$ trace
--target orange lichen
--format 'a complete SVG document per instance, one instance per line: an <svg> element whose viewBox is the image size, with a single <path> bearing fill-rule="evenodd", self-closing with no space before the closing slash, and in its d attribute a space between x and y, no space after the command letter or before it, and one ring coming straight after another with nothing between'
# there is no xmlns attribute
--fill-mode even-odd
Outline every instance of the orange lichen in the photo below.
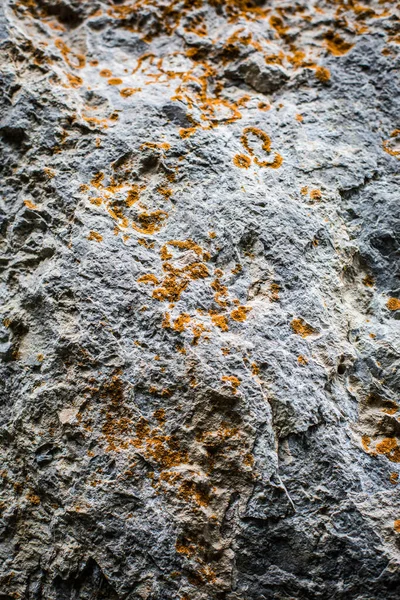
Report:
<svg viewBox="0 0 400 600"><path fill-rule="evenodd" d="M101 242L103 239L102 235L97 232L91 230L87 238L89 240L90 240L98 242Z"/></svg>
<svg viewBox="0 0 400 600"><path fill-rule="evenodd" d="M24 202L25 206L30 209L33 210L38 210L37 204L36 206L31 200L25 199Z"/></svg>
<svg viewBox="0 0 400 600"><path fill-rule="evenodd" d="M388 299L386 303L387 308L391 311L395 311L400 310L400 299L392 297Z"/></svg>
<svg viewBox="0 0 400 600"><path fill-rule="evenodd" d="M247 318L247 313L251 311L251 307L243 306L239 306L230 313L230 317L234 320L240 322L244 322Z"/></svg>
<svg viewBox="0 0 400 600"><path fill-rule="evenodd" d="M297 359L298 363L302 365L307 365L308 363L308 359L303 356L304 355L299 355Z"/></svg>
<svg viewBox="0 0 400 600"><path fill-rule="evenodd" d="M311 325L310 325L306 323L303 319L299 318L300 319L293 319L290 325L291 325L292 330L297 334L304 338L317 332L316 331Z"/></svg>
<svg viewBox="0 0 400 600"><path fill-rule="evenodd" d="M162 186L158 186L157 188L157 192L162 195L165 199L165 200L169 200L172 196L173 194L173 190Z"/></svg>
<svg viewBox="0 0 400 600"><path fill-rule="evenodd" d="M399 138L400 134L400 130L396 128L390 135L390 139L388 140L384 140L382 143L383 150L390 155L396 157L400 157L400 149L393 149L390 145L391 143L400 141L396 138Z"/></svg>
<svg viewBox="0 0 400 600"><path fill-rule="evenodd" d="M232 391L235 395L237 392L237 388L240 386L241 382L236 376L222 376L221 379L223 382L230 383L232 387Z"/></svg>
<svg viewBox="0 0 400 600"><path fill-rule="evenodd" d="M119 78L111 78L106 82L110 85L121 85L123 82L123 80Z"/></svg>
<svg viewBox="0 0 400 600"><path fill-rule="evenodd" d="M248 168L251 164L251 159L247 156L243 154L236 154L233 159L233 162L237 167L242 168Z"/></svg>
<svg viewBox="0 0 400 600"><path fill-rule="evenodd" d="M186 313L181 313L175 320L173 326L174 331L183 332L186 328L186 327L190 322L190 316Z"/></svg>
<svg viewBox="0 0 400 600"><path fill-rule="evenodd" d="M338 34L333 32L334 31L329 31L325 37L325 44L327 48L330 53L336 56L340 56L344 55L349 52L350 49L355 45L346 41Z"/></svg>
<svg viewBox="0 0 400 600"><path fill-rule="evenodd" d="M226 316L212 313L211 315L210 313L211 320L214 325L219 328L223 331L228 331L228 324Z"/></svg>
<svg viewBox="0 0 400 600"><path fill-rule="evenodd" d="M322 199L322 194L321 190L318 189L314 189L310 191L309 195L312 200L318 201Z"/></svg>
<svg viewBox="0 0 400 600"><path fill-rule="evenodd" d="M399 474L396 472L392 472L390 475L389 480L391 484L396 485L397 485L399 478Z"/></svg>
<svg viewBox="0 0 400 600"><path fill-rule="evenodd" d="M270 286L270 300L273 302L277 302L279 301L279 297L280 287L278 284L273 282Z"/></svg>
<svg viewBox="0 0 400 600"><path fill-rule="evenodd" d="M307 195L308 193L308 186L303 186L300 191L301 195Z"/></svg>
<svg viewBox="0 0 400 600"><path fill-rule="evenodd" d="M395 519L393 526L394 530L398 533L400 533L400 519L396 520Z"/></svg>
<svg viewBox="0 0 400 600"><path fill-rule="evenodd" d="M323 83L327 83L330 79L331 75L329 69L321 66L320 66L315 69L315 76L319 81Z"/></svg>
<svg viewBox="0 0 400 600"><path fill-rule="evenodd" d="M280 168L283 162L283 158L279 153L275 153L275 156L273 160L269 162L270 161L261 161L256 157L255 156L254 161L258 166L263 167L267 167L275 169Z"/></svg>
<svg viewBox="0 0 400 600"><path fill-rule="evenodd" d="M256 376L259 375L260 371L260 367L254 362L250 364L252 365L251 366L252 374Z"/></svg>
<svg viewBox="0 0 400 600"><path fill-rule="evenodd" d="M373 287L375 283L375 282L374 278L370 275L368 275L364 277L362 281L365 286L369 287Z"/></svg>
<svg viewBox="0 0 400 600"><path fill-rule="evenodd" d="M363 435L361 439L361 443L364 450L364 451L369 453L370 451L371 438L367 435Z"/></svg>
<svg viewBox="0 0 400 600"><path fill-rule="evenodd" d="M70 85L74 88L79 88L83 83L83 79L80 77L79 76L68 73L67 72L67 77Z"/></svg>
<svg viewBox="0 0 400 600"><path fill-rule="evenodd" d="M164 211L160 210L155 211L150 213L145 212L139 213L137 217L138 224L134 222L132 224L133 229L134 229L140 233L145 234L151 235L159 231L162 227L164 220L168 217L168 213Z"/></svg>
<svg viewBox="0 0 400 600"><path fill-rule="evenodd" d="M259 138L262 142L262 148L265 152L269 153L271 149L271 141L268 135L260 129L253 127L246 127L243 131L241 138L241 142L243 146L251 156L254 156L254 152L249 143L248 138L248 134L252 134Z"/></svg>
<svg viewBox="0 0 400 600"><path fill-rule="evenodd" d="M112 76L112 72L108 69L104 69L99 72L100 77L109 78Z"/></svg>
<svg viewBox="0 0 400 600"><path fill-rule="evenodd" d="M386 456L391 462L400 463L400 447L398 446L396 438L385 438L376 444L375 449L378 454L382 454Z"/></svg>
<svg viewBox="0 0 400 600"><path fill-rule="evenodd" d="M301 114L296 114L295 117L298 122L303 122L304 118Z"/></svg>
<svg viewBox="0 0 400 600"><path fill-rule="evenodd" d="M136 280L140 283L150 284L153 285L157 285L159 282L158 278L153 274L145 274L141 276Z"/></svg>
<svg viewBox="0 0 400 600"><path fill-rule="evenodd" d="M138 92L142 91L142 88L132 88L128 87L120 90L120 95L125 98L129 97L133 95Z"/></svg>
<svg viewBox="0 0 400 600"><path fill-rule="evenodd" d="M27 499L31 504L36 506L40 504L40 498L38 495L31 491L26 496Z"/></svg>

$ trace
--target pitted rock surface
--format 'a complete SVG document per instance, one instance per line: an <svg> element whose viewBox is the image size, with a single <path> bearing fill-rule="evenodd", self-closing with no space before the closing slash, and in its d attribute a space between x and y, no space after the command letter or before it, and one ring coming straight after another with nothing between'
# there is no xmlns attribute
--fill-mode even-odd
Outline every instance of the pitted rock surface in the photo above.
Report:
<svg viewBox="0 0 400 600"><path fill-rule="evenodd" d="M254 600L273 599L398 600L400 591L400 529L399 286L400 28L398 4L389 0L311 0L306 2L239 0L3 0L0 7L1 94L0 129L2 185L0 196L2 246L1 397L1 496L0 599L5 600Z"/></svg>

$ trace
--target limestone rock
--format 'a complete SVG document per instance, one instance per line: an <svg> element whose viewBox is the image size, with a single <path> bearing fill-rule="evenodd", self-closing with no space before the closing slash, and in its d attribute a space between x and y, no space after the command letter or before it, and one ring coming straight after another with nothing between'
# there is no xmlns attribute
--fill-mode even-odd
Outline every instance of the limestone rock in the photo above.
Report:
<svg viewBox="0 0 400 600"><path fill-rule="evenodd" d="M0 209L1 254L0 396L0 598L4 600L256 600L273 599L398 600L400 585L399 241L399 80L398 7L392 1L372 0L366 3L215 0L4 0L0 5L0 122L1 174Z"/></svg>

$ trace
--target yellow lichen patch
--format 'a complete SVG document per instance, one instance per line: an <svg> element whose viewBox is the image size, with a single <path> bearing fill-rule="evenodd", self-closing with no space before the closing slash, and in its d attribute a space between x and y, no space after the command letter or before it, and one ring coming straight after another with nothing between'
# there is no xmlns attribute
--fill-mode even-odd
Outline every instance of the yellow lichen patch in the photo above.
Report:
<svg viewBox="0 0 400 600"><path fill-rule="evenodd" d="M301 195L307 195L308 193L308 186L303 186L300 191Z"/></svg>
<svg viewBox="0 0 400 600"><path fill-rule="evenodd" d="M236 154L233 159L233 163L239 168L249 168L251 164L251 159L247 156L243 154Z"/></svg>
<svg viewBox="0 0 400 600"><path fill-rule="evenodd" d="M323 83L328 83L326 82L330 81L331 75L329 69L325 67L319 66L315 69L315 76L319 81Z"/></svg>
<svg viewBox="0 0 400 600"><path fill-rule="evenodd" d="M92 241L101 242L103 239L102 235L97 232L91 230L87 238L87 239Z"/></svg>
<svg viewBox="0 0 400 600"><path fill-rule="evenodd" d="M392 297L388 299L386 303L387 308L391 311L396 311L400 309L400 299Z"/></svg>
<svg viewBox="0 0 400 600"><path fill-rule="evenodd" d="M297 359L298 363L302 365L306 365L308 364L308 360L303 355L299 355Z"/></svg>
<svg viewBox="0 0 400 600"><path fill-rule="evenodd" d="M304 338L310 335L317 333L317 330L316 330L310 325L306 323L303 319L299 318L300 319L293 319L290 325L294 333Z"/></svg>
<svg viewBox="0 0 400 600"><path fill-rule="evenodd" d="M159 282L158 278L153 274L145 274L141 276L136 280L140 283L150 284L153 285L157 285Z"/></svg>
<svg viewBox="0 0 400 600"><path fill-rule="evenodd" d="M108 85L121 85L123 82L123 80L119 78L111 78L107 80Z"/></svg>
<svg viewBox="0 0 400 600"><path fill-rule="evenodd" d="M333 32L334 31L329 31L325 37L325 43L326 47L330 53L336 56L340 56L344 55L349 52L350 49L355 45L345 40L338 34Z"/></svg>
<svg viewBox="0 0 400 600"><path fill-rule="evenodd" d="M295 117L298 122L303 122L304 118L301 114L296 114Z"/></svg>
<svg viewBox="0 0 400 600"><path fill-rule="evenodd" d="M235 395L237 392L237 388L240 386L241 382L236 376L222 376L221 379L223 382L228 383L232 386L232 390Z"/></svg>
<svg viewBox="0 0 400 600"><path fill-rule="evenodd" d="M228 331L228 325L227 318L226 316L213 313L210 313L211 320L214 325L219 328L223 331Z"/></svg>
<svg viewBox="0 0 400 600"><path fill-rule="evenodd" d="M186 328L186 327L190 322L190 316L186 313L181 313L175 320L173 326L174 331L183 332Z"/></svg>
<svg viewBox="0 0 400 600"><path fill-rule="evenodd" d="M230 317L234 320L240 322L244 322L247 318L247 314L252 310L251 307L243 306L239 306L230 313Z"/></svg>
<svg viewBox="0 0 400 600"><path fill-rule="evenodd" d="M138 92L142 91L142 88L132 88L128 87L120 90L120 95L125 98L129 97L133 95Z"/></svg>
<svg viewBox="0 0 400 600"><path fill-rule="evenodd" d="M134 229L140 233L145 234L151 235L157 232L162 228L164 220L168 217L168 213L164 211L160 210L155 211L150 213L145 212L141 213L136 217L138 224L134 222L132 224L133 229Z"/></svg>

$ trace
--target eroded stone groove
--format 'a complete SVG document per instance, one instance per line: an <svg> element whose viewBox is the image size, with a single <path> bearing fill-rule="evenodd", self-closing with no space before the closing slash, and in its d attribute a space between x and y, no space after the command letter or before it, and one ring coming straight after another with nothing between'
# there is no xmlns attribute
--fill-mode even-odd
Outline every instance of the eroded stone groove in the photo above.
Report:
<svg viewBox="0 0 400 600"><path fill-rule="evenodd" d="M4 0L0 6L1 94L0 98L2 281L1 361L0 598L7 600L224 600L300 599L371 600L380 597L398 600L400 585L400 417L398 389L400 291L399 278L399 9L394 1L313 0L308 2L221 0Z"/></svg>

